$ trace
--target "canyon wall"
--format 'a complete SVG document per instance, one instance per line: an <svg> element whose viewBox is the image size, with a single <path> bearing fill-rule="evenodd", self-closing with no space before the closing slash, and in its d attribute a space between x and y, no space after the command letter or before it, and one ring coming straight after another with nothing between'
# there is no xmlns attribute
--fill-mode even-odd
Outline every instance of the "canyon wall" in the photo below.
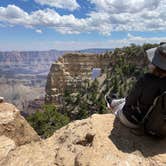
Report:
<svg viewBox="0 0 166 166"><path fill-rule="evenodd" d="M0 73L5 74L5 73L10 74L31 74L35 73L48 72L51 65L53 61L57 60L57 58L61 55L65 53L61 51L51 50L49 51L16 51L4 52L0 52L0 64L1 70L0 68Z"/></svg>
<svg viewBox="0 0 166 166"><path fill-rule="evenodd" d="M48 51L15 51L1 52L0 50L0 96L4 96L5 100L14 104L18 106L21 111L27 112L27 106L30 100L33 100L37 98L44 98L45 94L45 87L47 76L48 73L52 63L56 60L58 59L58 57L65 53L63 52L65 51L50 50Z"/></svg>

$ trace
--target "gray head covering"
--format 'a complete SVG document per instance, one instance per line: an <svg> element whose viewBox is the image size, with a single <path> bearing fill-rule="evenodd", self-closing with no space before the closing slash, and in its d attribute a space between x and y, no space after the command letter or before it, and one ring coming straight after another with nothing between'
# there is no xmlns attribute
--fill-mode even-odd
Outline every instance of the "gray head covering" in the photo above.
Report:
<svg viewBox="0 0 166 166"><path fill-rule="evenodd" d="M161 43L160 46L159 46L155 48L150 49L146 51L147 53L148 58L151 63L156 66L163 70L166 70L166 43Z"/></svg>

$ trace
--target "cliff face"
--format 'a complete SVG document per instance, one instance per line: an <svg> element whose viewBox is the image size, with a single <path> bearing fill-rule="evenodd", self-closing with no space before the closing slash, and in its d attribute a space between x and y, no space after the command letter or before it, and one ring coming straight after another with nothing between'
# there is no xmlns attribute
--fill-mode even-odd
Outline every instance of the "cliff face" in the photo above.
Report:
<svg viewBox="0 0 166 166"><path fill-rule="evenodd" d="M87 119L73 122L66 126L55 132L53 136L45 140L34 142L20 146L16 146L14 140L16 136L20 131L18 127L14 135L11 137L5 134L1 134L0 139L0 165L5 166L14 166L18 165L21 166L26 165L37 166L35 165L48 166L52 165L61 166L96 166L100 165L105 166L111 165L140 166L162 166L166 165L166 140L155 140L146 136L137 136L133 134L130 130L121 125L119 121L115 119L113 115L108 114L106 115L94 115ZM0 119L0 123L9 123L13 117L7 114L7 121L5 118L5 113ZM8 104L2 104L1 107L6 107L6 112L12 112L14 107Z"/></svg>
<svg viewBox="0 0 166 166"><path fill-rule="evenodd" d="M43 61L43 63L51 60L56 60L54 59L58 57L58 55L61 55L65 52L61 51L52 50L48 51L18 51L4 52L0 52L0 62L7 65L15 64L19 65L18 64L26 63L25 64L31 63L32 64L36 62L42 63Z"/></svg>
<svg viewBox="0 0 166 166"><path fill-rule="evenodd" d="M50 71L48 75L46 89L46 102L59 104L60 103L62 98L61 98L64 91L64 89L69 88L73 90L73 92L76 90L85 79L91 79L92 75L91 76L93 68L100 68L102 72L106 69L107 69L110 63L110 61L111 55L86 54L72 53L71 53L70 54L66 54L58 59L55 63L52 64Z"/></svg>
<svg viewBox="0 0 166 166"><path fill-rule="evenodd" d="M29 101L38 98L44 98L46 80L51 64L60 56L65 52L61 52L63 51L49 50L51 51L21 51L23 52L16 51L4 52L0 52L0 96L4 97L6 101L10 102L16 105L20 108L21 111L27 112L28 108L27 107Z"/></svg>

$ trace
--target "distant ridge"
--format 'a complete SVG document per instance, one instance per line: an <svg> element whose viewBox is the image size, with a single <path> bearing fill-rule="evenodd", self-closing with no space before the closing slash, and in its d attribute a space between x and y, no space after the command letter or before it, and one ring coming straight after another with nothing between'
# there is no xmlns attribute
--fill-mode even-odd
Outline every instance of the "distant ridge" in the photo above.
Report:
<svg viewBox="0 0 166 166"><path fill-rule="evenodd" d="M115 50L112 48L91 48L87 49L83 49L75 52L86 53L94 53L98 54L107 52L108 51L109 52Z"/></svg>
<svg viewBox="0 0 166 166"><path fill-rule="evenodd" d="M84 53L104 53L108 51L112 51L115 49L113 48L86 48L88 49L72 50L62 50L52 49L43 51L39 50L25 50L21 51L17 50L5 51L1 51L0 49L0 56L4 55L5 54L14 54L18 53L21 54L19 53L23 54L25 53L27 54L31 54L29 53L35 54L35 53L39 54L42 53L40 54L47 53L52 53L56 54L61 55L65 53L77 52Z"/></svg>

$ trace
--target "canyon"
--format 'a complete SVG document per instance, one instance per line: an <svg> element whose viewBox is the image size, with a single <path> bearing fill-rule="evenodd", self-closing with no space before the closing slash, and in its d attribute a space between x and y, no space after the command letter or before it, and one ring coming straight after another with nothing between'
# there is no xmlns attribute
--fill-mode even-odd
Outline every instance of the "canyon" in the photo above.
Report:
<svg viewBox="0 0 166 166"><path fill-rule="evenodd" d="M58 57L64 53L63 51L51 50L49 51L22 51L0 52L0 59L1 75L7 74L10 76L12 76L16 74L39 74L44 73L48 71L52 62L56 60Z"/></svg>
<svg viewBox="0 0 166 166"><path fill-rule="evenodd" d="M22 111L26 112L28 111L27 109L29 101L38 98L44 98L46 80L48 72L53 61L54 61L60 56L64 53L63 51L51 50L47 51L18 51L0 52L0 96L4 97L6 101L11 102L19 107Z"/></svg>

